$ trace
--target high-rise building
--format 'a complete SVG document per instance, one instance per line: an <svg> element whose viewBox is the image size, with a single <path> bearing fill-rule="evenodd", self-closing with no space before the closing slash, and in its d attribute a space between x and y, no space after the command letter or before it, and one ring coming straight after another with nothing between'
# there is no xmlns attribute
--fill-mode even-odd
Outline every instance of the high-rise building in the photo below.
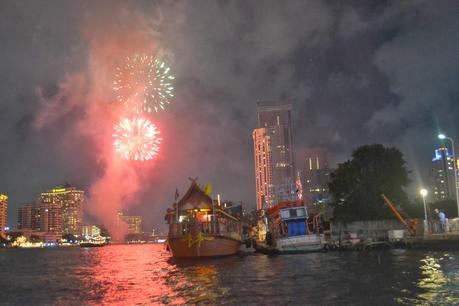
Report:
<svg viewBox="0 0 459 306"><path fill-rule="evenodd" d="M39 207L32 204L26 204L24 205L18 209L18 229L23 230L40 230L40 211Z"/></svg>
<svg viewBox="0 0 459 306"><path fill-rule="evenodd" d="M454 156L451 155L446 147L441 147L435 150L435 154L432 160L432 171L434 190L434 195L435 200L456 199L455 189L454 187L455 183L454 176Z"/></svg>
<svg viewBox="0 0 459 306"><path fill-rule="evenodd" d="M117 226L118 226L122 225L120 224L121 222L127 225L127 234L140 234L143 232L142 229L142 217L140 216L133 216L125 215L121 212L119 212L117 216Z"/></svg>
<svg viewBox="0 0 459 306"><path fill-rule="evenodd" d="M267 128L259 128L254 130L252 136L253 136L254 148L256 187L256 206L258 210L271 206L273 204L273 196L272 167L271 150L270 139Z"/></svg>
<svg viewBox="0 0 459 306"><path fill-rule="evenodd" d="M330 174L332 171L333 158L327 149L320 148L308 149L298 152L297 159L297 164L301 171L302 183L305 203L308 204L327 203L329 199L329 191L328 184L330 181Z"/></svg>
<svg viewBox="0 0 459 306"><path fill-rule="evenodd" d="M57 187L46 192L41 193L40 199L40 203L45 204L56 204L61 208L62 224L62 234L81 235L81 230L83 215L84 195L84 191L78 190L74 187L66 186L61 187Z"/></svg>
<svg viewBox="0 0 459 306"><path fill-rule="evenodd" d="M62 235L62 209L58 203L43 203L39 205L40 217L40 231L43 232L53 233L57 234Z"/></svg>
<svg viewBox="0 0 459 306"><path fill-rule="evenodd" d="M285 200L289 200L295 193L294 161L293 156L293 139L291 114L292 106L289 104L282 104L270 101L262 101L257 103L258 123L258 128L253 131L255 169L255 173L257 188L256 192L257 204L257 209L268 207L279 201Z"/></svg>
<svg viewBox="0 0 459 306"><path fill-rule="evenodd" d="M8 196L4 194L0 194L0 236L5 239L6 233L5 233L7 225L7 218L8 200Z"/></svg>

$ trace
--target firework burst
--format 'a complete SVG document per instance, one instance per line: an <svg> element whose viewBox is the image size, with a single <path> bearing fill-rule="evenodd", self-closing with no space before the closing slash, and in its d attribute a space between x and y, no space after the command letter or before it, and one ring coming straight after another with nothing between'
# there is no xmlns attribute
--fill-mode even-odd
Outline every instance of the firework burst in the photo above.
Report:
<svg viewBox="0 0 459 306"><path fill-rule="evenodd" d="M162 139L158 137L160 132L152 122L147 119L139 117L132 118L128 118L122 119L120 123L114 127L114 146L115 150L120 156L123 159L129 160L144 161L153 159L159 153L159 145Z"/></svg>
<svg viewBox="0 0 459 306"><path fill-rule="evenodd" d="M152 56L135 54L133 57L128 57L124 66L118 67L115 75L114 90L117 91L117 99L122 103L130 110L138 114L144 112L150 113L162 110L170 103L170 99L174 97L174 87L173 82L175 78L171 73L170 69L165 62Z"/></svg>

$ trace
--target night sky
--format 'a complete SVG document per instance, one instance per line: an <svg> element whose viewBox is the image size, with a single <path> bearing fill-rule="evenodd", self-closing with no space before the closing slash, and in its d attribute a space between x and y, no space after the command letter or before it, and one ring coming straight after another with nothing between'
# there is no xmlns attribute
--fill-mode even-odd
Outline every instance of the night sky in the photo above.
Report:
<svg viewBox="0 0 459 306"><path fill-rule="evenodd" d="M132 212L144 215L147 227L162 226L165 209L173 202L176 187L182 195L189 184L188 177L198 177L201 184L212 183L214 194L221 193L223 198L254 206L255 198L251 131L256 127L256 100L288 100L293 106L295 148L326 147L334 154L338 162L346 160L358 145L379 143L400 148L411 170L411 195L422 183L427 184L433 150L439 143L435 136L440 130L459 142L459 1L279 1L0 1L0 192L10 195L9 224L15 226L18 206L35 200L40 192L67 182L88 191L88 206L97 205L89 193L91 186L110 174L107 153L111 148L107 118L97 121L97 115L116 106L116 94L112 89L111 71L129 54L159 52L167 58L176 76L176 97L165 112L154 114L151 118L159 125L164 140L158 158L152 163L130 165L138 185L122 194L122 199L108 199L107 206L118 200Z"/></svg>

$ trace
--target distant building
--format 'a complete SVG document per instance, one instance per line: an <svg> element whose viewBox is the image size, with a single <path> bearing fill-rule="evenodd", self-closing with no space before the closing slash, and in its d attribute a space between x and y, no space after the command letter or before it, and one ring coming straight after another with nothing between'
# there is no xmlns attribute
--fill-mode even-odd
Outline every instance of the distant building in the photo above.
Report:
<svg viewBox="0 0 459 306"><path fill-rule="evenodd" d="M62 236L62 215L60 206L56 203L43 203L38 205L30 204L26 204L18 209L18 232L29 239L33 237L38 238L45 242L57 242L61 240Z"/></svg>
<svg viewBox="0 0 459 306"><path fill-rule="evenodd" d="M48 191L41 193L40 200L40 204L56 204L61 208L62 222L62 234L80 235L83 218L84 192L73 187L67 186L57 187Z"/></svg>
<svg viewBox="0 0 459 306"><path fill-rule="evenodd" d="M62 211L60 205L57 203L43 203L39 205L40 217L40 232L52 233L59 236L62 236Z"/></svg>
<svg viewBox="0 0 459 306"><path fill-rule="evenodd" d="M297 156L297 164L301 172L303 191L305 203L308 204L327 203L329 199L329 191L328 184L330 181L330 174L332 171L331 166L333 162L333 158L327 149L320 148L315 149L308 149L300 151Z"/></svg>
<svg viewBox="0 0 459 306"><path fill-rule="evenodd" d="M6 236L7 219L8 201L8 196L4 194L0 194L0 236L3 238L7 237Z"/></svg>
<svg viewBox="0 0 459 306"><path fill-rule="evenodd" d="M270 101L262 101L257 103L258 124L258 128L253 131L255 168L256 188L256 197L257 209L269 207L279 201L288 200L294 195L295 184L293 150L293 138L291 112L292 108L291 104L282 104Z"/></svg>
<svg viewBox="0 0 459 306"><path fill-rule="evenodd" d="M117 216L117 226L121 226L121 222L127 225L127 234L138 234L142 233L142 217L140 216L133 216L125 215L121 212L119 212Z"/></svg>
<svg viewBox="0 0 459 306"><path fill-rule="evenodd" d="M38 207L33 204L26 204L24 205L18 209L18 229L21 230L40 230L40 211L39 207Z"/></svg>
<svg viewBox="0 0 459 306"><path fill-rule="evenodd" d="M434 151L434 156L432 159L432 166L433 188L434 192L433 196L436 201L450 199L455 200L456 198L455 190L454 169L454 156L451 155L446 147L440 147Z"/></svg>
<svg viewBox="0 0 459 306"><path fill-rule="evenodd" d="M101 233L101 229L98 227L94 225L84 225L86 226L82 226L82 233L81 233L83 237L96 237L100 235Z"/></svg>

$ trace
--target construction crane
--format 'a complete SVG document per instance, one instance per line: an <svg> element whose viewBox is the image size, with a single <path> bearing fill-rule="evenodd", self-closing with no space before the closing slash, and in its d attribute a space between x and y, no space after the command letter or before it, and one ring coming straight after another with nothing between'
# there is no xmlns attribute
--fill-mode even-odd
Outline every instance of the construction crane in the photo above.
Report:
<svg viewBox="0 0 459 306"><path fill-rule="evenodd" d="M389 207L400 223L406 227L408 231L412 236L416 236L416 229L417 223L418 223L416 219L412 219L407 216L402 216L402 214L390 200L383 194L381 196L383 197L385 204Z"/></svg>

